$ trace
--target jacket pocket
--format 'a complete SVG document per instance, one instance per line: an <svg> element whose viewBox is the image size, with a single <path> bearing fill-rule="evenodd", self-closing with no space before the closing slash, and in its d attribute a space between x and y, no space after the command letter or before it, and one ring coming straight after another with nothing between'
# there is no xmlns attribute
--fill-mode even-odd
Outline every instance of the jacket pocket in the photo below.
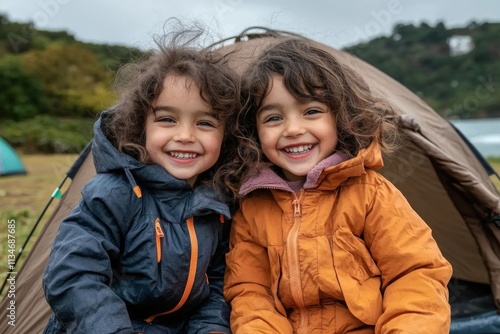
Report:
<svg viewBox="0 0 500 334"><path fill-rule="evenodd" d="M356 237L348 228L340 228L335 231L333 243L334 245L334 263L340 285L344 295L344 298L349 310L359 319L367 324L374 325L382 313L382 296L380 291L381 283L381 273L374 261L362 238Z"/></svg>
<svg viewBox="0 0 500 334"><path fill-rule="evenodd" d="M334 237L333 243L337 245L338 250L336 256L341 261L335 261L337 266L342 270L348 272L351 277L361 283L370 278L381 274L379 269L375 263L364 241L361 238L354 236L350 230L343 228L338 228Z"/></svg>
<svg viewBox="0 0 500 334"><path fill-rule="evenodd" d="M164 233L161 227L161 223L159 218L156 218L155 223L155 233L156 247L157 263L160 263L162 258L162 240L164 236Z"/></svg>

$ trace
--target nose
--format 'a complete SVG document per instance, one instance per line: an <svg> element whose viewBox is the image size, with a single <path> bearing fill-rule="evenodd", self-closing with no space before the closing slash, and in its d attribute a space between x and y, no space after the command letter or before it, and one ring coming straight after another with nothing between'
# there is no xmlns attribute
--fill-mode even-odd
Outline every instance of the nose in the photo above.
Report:
<svg viewBox="0 0 500 334"><path fill-rule="evenodd" d="M195 141L195 138L193 129L189 126L180 126L173 139L178 142L185 143L190 143Z"/></svg>
<svg viewBox="0 0 500 334"><path fill-rule="evenodd" d="M301 135L305 133L305 129L300 119L294 118L290 119L287 119L285 123L285 129L283 134L287 137L296 137Z"/></svg>

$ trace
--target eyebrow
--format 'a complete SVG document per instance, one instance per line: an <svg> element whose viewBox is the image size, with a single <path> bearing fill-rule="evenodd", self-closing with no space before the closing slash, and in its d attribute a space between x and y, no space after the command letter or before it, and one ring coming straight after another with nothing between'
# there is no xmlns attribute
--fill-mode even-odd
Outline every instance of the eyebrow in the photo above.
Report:
<svg viewBox="0 0 500 334"><path fill-rule="evenodd" d="M180 112L181 110L175 107L171 106L164 105L160 105L160 106L153 107L153 112L155 113L159 111L176 112ZM198 114L204 115L216 118L216 116L214 112L210 110L211 111L199 110L194 111Z"/></svg>
<svg viewBox="0 0 500 334"><path fill-rule="evenodd" d="M258 110L257 115L259 115L265 111L276 109L280 109L281 108L281 104L277 103L270 103L272 104L268 104L262 107Z"/></svg>
<svg viewBox="0 0 500 334"><path fill-rule="evenodd" d="M173 112L178 111L178 109L174 107L168 106L160 106L162 105L153 107L153 112L162 111L169 111Z"/></svg>

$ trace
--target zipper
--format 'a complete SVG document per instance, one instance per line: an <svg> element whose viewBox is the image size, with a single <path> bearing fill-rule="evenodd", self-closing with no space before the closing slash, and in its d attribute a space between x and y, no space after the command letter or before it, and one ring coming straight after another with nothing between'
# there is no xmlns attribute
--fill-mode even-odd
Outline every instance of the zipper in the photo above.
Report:
<svg viewBox="0 0 500 334"><path fill-rule="evenodd" d="M173 313L180 309L186 302L192 290L194 284L197 268L197 264L199 251L198 246L198 240L195 229L193 216L186 220L190 241L191 251L188 276L187 279L182 296L176 306L168 311L153 315L144 320L147 322L152 323L156 317ZM158 237L158 231L161 231L161 226L160 229L156 229L156 222L160 223L158 218L155 222L155 229L157 232L157 239Z"/></svg>
<svg viewBox="0 0 500 334"><path fill-rule="evenodd" d="M302 211L301 203L303 195L302 189L298 198L296 195L295 198L292 202L294 216L292 229L290 231L287 238L287 247L290 282L290 287L293 299L298 307L299 317L299 326L297 332L297 334L305 333L307 329L307 314L303 296L303 292L301 283L299 254L298 245L298 237L300 230Z"/></svg>
<svg viewBox="0 0 500 334"><path fill-rule="evenodd" d="M163 236L164 238L164 233L162 230L160 220L159 218L156 218L155 223L155 231L156 245L157 261L158 265L161 261L162 255L162 247L161 243Z"/></svg>

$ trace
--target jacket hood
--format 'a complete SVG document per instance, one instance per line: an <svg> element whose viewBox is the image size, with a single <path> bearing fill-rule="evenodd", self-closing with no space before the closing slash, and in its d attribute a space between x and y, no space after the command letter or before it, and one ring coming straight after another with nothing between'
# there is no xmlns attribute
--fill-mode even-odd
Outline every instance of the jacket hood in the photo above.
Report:
<svg viewBox="0 0 500 334"><path fill-rule="evenodd" d="M343 153L337 152L321 161L312 169L308 173L303 188L306 189L316 188L320 190L323 188L331 189L335 188L344 181L353 176L358 176L365 173L367 169L377 169L383 166L382 154L378 142L373 142L368 148L360 150L357 156L350 159ZM256 176L249 178L243 182L239 194L246 195L259 188L276 189L293 192L287 181L270 168L265 168L259 172Z"/></svg>
<svg viewBox="0 0 500 334"><path fill-rule="evenodd" d="M107 125L110 115L104 111L99 118L94 124L93 128L94 134L92 149L95 167L97 173L104 173L118 170L122 170L126 168L131 169L135 169L143 167L144 165L129 155L118 151L116 148L105 135Z"/></svg>

